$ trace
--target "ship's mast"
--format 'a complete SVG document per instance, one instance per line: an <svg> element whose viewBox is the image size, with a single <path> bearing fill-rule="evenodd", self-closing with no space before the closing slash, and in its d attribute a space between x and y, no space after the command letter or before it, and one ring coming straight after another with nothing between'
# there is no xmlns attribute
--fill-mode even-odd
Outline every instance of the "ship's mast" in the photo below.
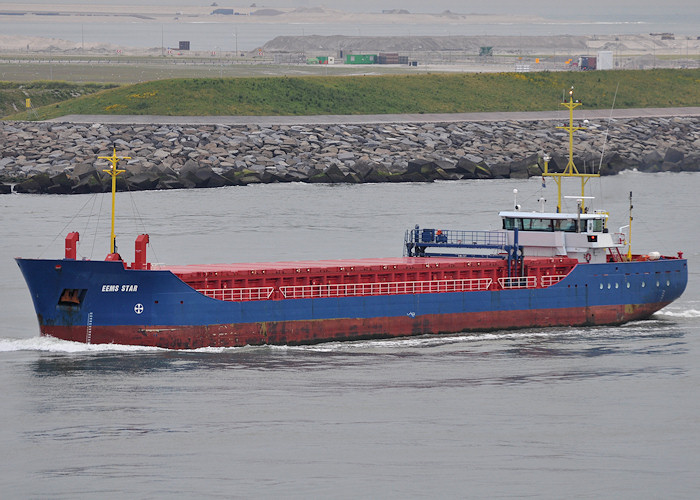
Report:
<svg viewBox="0 0 700 500"><path fill-rule="evenodd" d="M585 185L591 177L599 177L599 174L580 173L574 163L573 158L573 133L578 130L585 130L585 127L574 126L573 121L573 110L583 104L578 100L574 100L573 95L573 85L569 92L569 100L560 103L569 110L569 126L564 126L556 127L567 131L569 135L569 142L568 163L562 173L555 173L547 171L550 158L549 156L544 156L544 171L543 176L553 177L557 185L558 190L557 213L561 213L561 201L562 197L561 190L561 185L563 177L577 177L581 179L581 195L582 201L580 210L584 210L585 189Z"/></svg>
<svg viewBox="0 0 700 500"><path fill-rule="evenodd" d="M627 260L630 261L632 260L631 242L632 228L633 215L632 214L633 207L632 200L632 191L630 191L629 196L629 210L628 243Z"/></svg>
<svg viewBox="0 0 700 500"><path fill-rule="evenodd" d="M109 169L103 169L103 172L107 173L111 176L112 180L111 186L112 198L111 221L110 253L114 255L116 246L115 242L116 238L115 233L115 209L116 187L116 176L126 171L124 170L117 169L117 165L120 160L127 160L132 158L130 157L116 157L116 148L113 148L113 155L109 157L97 157L100 159L104 159L110 162L113 166Z"/></svg>

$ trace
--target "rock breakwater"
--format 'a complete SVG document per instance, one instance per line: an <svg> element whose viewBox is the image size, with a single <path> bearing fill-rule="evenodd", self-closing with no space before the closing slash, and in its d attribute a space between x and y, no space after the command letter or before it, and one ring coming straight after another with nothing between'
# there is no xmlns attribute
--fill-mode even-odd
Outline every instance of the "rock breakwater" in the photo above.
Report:
<svg viewBox="0 0 700 500"><path fill-rule="evenodd" d="M556 128L564 123L542 120L433 123L306 125L122 125L33 122L3 122L0 131L3 147L0 159L0 192L9 192L12 183L16 192L65 194L107 191L110 185L108 175L101 173L108 163L96 157L110 155L115 147L118 156L130 156L128 163L119 165L128 171L118 178L118 188L134 190L199 188L281 182L341 183L394 182L429 182L437 180L523 178L541 175L543 155L551 155L550 170L559 172L566 164L568 137L566 132ZM603 175L615 174L628 168L647 172L700 170L700 117L688 117L616 119L579 123L587 128L576 133L575 161L580 171L599 171Z"/></svg>

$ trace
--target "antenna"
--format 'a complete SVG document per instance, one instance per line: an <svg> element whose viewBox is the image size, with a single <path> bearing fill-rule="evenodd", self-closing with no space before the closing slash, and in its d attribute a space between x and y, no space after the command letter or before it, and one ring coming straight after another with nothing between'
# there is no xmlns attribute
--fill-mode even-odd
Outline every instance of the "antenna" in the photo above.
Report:
<svg viewBox="0 0 700 500"><path fill-rule="evenodd" d="M513 189L514 199L514 209L515 211L519 211L521 207L517 203L517 195L518 191L517 189Z"/></svg>
<svg viewBox="0 0 700 500"><path fill-rule="evenodd" d="M619 87L619 81L618 81L611 108L610 115L608 119L608 125L605 132L603 140L603 144L601 154L599 165L598 173L600 173L602 166L602 162L604 158L605 149L609 132L610 125L618 91Z"/></svg>
<svg viewBox="0 0 700 500"><path fill-rule="evenodd" d="M569 125L556 128L567 130L569 137L569 141L568 162L562 173L551 173L547 170L549 162L545 156L544 170L543 177L549 176L554 178L558 188L558 194L557 213L561 213L561 185L563 177L573 178L577 177L581 179L581 198L584 199L585 189L585 185L590 178L595 177L599 177L599 174L594 174L580 173L574 163L573 158L573 134L575 131L585 129L585 127L573 126L573 109L583 104L578 99L574 100L573 96L574 90L573 85L569 92L569 100L560 103L569 110Z"/></svg>

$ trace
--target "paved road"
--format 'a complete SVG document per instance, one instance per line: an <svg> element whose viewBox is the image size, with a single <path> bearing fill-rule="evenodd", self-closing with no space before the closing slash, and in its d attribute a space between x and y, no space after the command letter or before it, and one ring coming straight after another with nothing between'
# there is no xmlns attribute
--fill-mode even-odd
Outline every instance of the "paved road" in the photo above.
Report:
<svg viewBox="0 0 700 500"><path fill-rule="evenodd" d="M230 125L296 125L341 124L396 123L461 122L466 121L497 121L560 120L568 116L568 111L564 109L560 111L528 112L496 112L437 114L393 114L371 115L328 115L306 116L170 116L148 115L68 115L48 121L53 122L119 124L160 124L183 125L207 125L211 124ZM617 109L612 111L612 118L695 116L700 116L700 107L678 108ZM607 119L611 117L611 110L576 110L576 119Z"/></svg>

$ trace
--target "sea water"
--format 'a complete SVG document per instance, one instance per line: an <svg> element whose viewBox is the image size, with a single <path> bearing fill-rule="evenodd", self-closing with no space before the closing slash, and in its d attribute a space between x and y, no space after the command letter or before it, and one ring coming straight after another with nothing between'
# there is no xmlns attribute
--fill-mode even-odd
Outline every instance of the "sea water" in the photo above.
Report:
<svg viewBox="0 0 700 500"><path fill-rule="evenodd" d="M686 253L690 271L688 289L680 299L649 319L617 327L549 328L284 347L215 348L186 351L111 345L84 345L40 337L31 299L13 257L62 257L65 233L80 231L79 257L105 258L109 242L109 195L0 195L0 450L0 490L3 498L107 498L384 497L691 498L698 492L700 459L700 299L698 238L695 226L700 178L696 173L625 174L592 181L593 207L611 211L611 231L629 223L629 191L633 191L633 252ZM140 232L150 233L149 261L174 264L400 256L404 230L419 225L447 229L498 229L498 212L514 205L514 187L523 209L537 209L539 197L555 200L555 185L532 179L440 182L427 184L331 185L283 184L118 194L116 228L120 253L133 261L133 241Z"/></svg>

